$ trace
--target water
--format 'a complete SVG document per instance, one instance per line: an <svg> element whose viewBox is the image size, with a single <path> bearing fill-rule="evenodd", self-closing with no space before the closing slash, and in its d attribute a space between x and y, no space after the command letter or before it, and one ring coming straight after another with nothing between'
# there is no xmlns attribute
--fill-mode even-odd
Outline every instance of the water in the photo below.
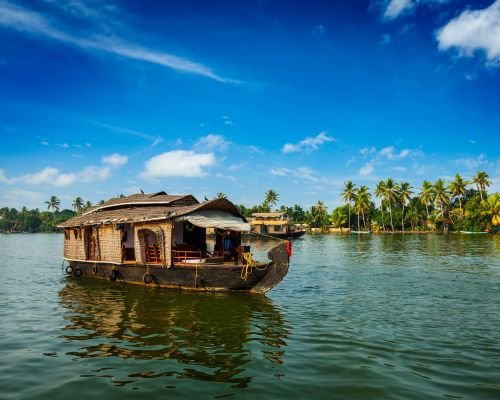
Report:
<svg viewBox="0 0 500 400"><path fill-rule="evenodd" d="M418 399L439 398L500 399L500 237L481 235L307 236L294 242L294 253L290 272L282 283L266 295L193 293L180 291L158 290L117 283L68 278L61 270L62 236L57 234L0 235L0 399L46 399L89 398L123 399L144 398L233 398ZM256 252L264 254L263 242L253 242Z"/></svg>

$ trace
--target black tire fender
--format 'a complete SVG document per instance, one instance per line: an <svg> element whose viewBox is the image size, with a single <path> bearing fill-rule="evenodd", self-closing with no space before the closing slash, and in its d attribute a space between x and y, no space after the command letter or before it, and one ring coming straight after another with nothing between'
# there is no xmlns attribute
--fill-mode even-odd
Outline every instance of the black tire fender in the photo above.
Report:
<svg viewBox="0 0 500 400"><path fill-rule="evenodd" d="M116 281L118 277L119 273L116 269L113 269L111 272L110 276L110 280L112 281Z"/></svg>
<svg viewBox="0 0 500 400"><path fill-rule="evenodd" d="M73 272L73 275L76 277L80 277L83 273L82 269L78 268L75 268Z"/></svg>
<svg viewBox="0 0 500 400"><path fill-rule="evenodd" d="M153 282L154 280L154 275L153 275L149 273L145 273L143 277L143 281L145 284L149 284Z"/></svg>
<svg viewBox="0 0 500 400"><path fill-rule="evenodd" d="M71 275L73 272L74 268L70 265L68 265L65 270L65 272L69 275Z"/></svg>

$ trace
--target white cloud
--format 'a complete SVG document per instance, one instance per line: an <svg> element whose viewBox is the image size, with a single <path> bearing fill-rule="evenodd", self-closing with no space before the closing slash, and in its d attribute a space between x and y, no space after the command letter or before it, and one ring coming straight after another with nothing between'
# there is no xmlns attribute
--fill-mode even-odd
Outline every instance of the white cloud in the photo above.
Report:
<svg viewBox="0 0 500 400"><path fill-rule="evenodd" d="M50 21L41 14L16 5L2 2L0 5L0 24L15 30L22 31L32 34L45 36L85 50L97 50L127 58L151 63L173 69L182 72L195 74L207 77L222 82L236 82L231 80L223 78L218 75L205 65L193 62L187 59L163 52L154 50L129 42L120 39L113 33L105 35L96 35L92 38L86 39L77 34L69 34L53 26Z"/></svg>
<svg viewBox="0 0 500 400"><path fill-rule="evenodd" d="M59 174L59 170L55 168L50 167L46 167L40 171L34 173L22 175L21 177L17 178L12 178L16 181L19 180L26 184L30 185L51 184L55 181Z"/></svg>
<svg viewBox="0 0 500 400"><path fill-rule="evenodd" d="M362 156L366 156L370 154L372 154L376 152L376 148L372 146L373 147L368 147L362 148L359 152Z"/></svg>
<svg viewBox="0 0 500 400"><path fill-rule="evenodd" d="M269 171L271 175L275 176L284 177L288 177L303 181L318 182L321 180L316 171L307 166L303 166L296 169L291 169L283 167L277 167L273 168Z"/></svg>
<svg viewBox="0 0 500 400"><path fill-rule="evenodd" d="M412 153L409 149L403 149L398 153L394 146L389 146L380 150L379 155L384 156L388 159L392 160L393 159L401 159L406 157Z"/></svg>
<svg viewBox="0 0 500 400"><path fill-rule="evenodd" d="M100 167L96 166L89 166L78 172L65 173L56 168L48 166L36 172L22 175L17 177L7 178L4 170L0 170L0 183L11 185L17 183L35 186L46 185L57 187L66 187L78 182L90 182L98 180L106 180L111 174L111 169L121 166L127 162L128 158L115 153L109 156L105 156L102 160L105 165Z"/></svg>
<svg viewBox="0 0 500 400"><path fill-rule="evenodd" d="M281 167L276 167L278 168L272 168L269 172L272 174L270 175L279 176L286 176L290 175L292 171L290 169Z"/></svg>
<svg viewBox="0 0 500 400"><path fill-rule="evenodd" d="M374 166L372 162L368 162L360 169L358 173L363 176L369 175L373 173L374 171Z"/></svg>
<svg viewBox="0 0 500 400"><path fill-rule="evenodd" d="M237 180L234 176L226 175L224 175L220 173L216 173L215 176L218 178L225 179L229 180L233 182L236 182Z"/></svg>
<svg viewBox="0 0 500 400"><path fill-rule="evenodd" d="M0 170L0 183L8 184L9 185L13 183L14 183L15 180L14 179L10 179L5 175L5 171L4 170Z"/></svg>
<svg viewBox="0 0 500 400"><path fill-rule="evenodd" d="M496 0L493 4L486 8L481 10L465 10L460 15L449 22L444 27L437 31L438 46L440 50L446 50L452 48L457 48L461 56L472 56L476 51L480 50L484 51L489 62L493 65L500 65L500 0Z"/></svg>
<svg viewBox="0 0 500 400"><path fill-rule="evenodd" d="M128 161L128 157L126 156L121 155L117 153L115 153L110 155L102 157L102 160L103 164L109 165L109 166L114 168L119 167L127 163Z"/></svg>
<svg viewBox="0 0 500 400"><path fill-rule="evenodd" d="M400 172L404 172L408 169L406 167L400 166L396 166L392 169L395 171Z"/></svg>
<svg viewBox="0 0 500 400"><path fill-rule="evenodd" d="M231 171L235 171L240 169L244 167L246 164L246 162L241 162L243 163L235 164L230 165L228 169Z"/></svg>
<svg viewBox="0 0 500 400"><path fill-rule="evenodd" d="M90 182L98 180L105 180L110 176L111 170L109 166L101 167L89 166L82 170L83 171L79 174L79 178L84 182Z"/></svg>
<svg viewBox="0 0 500 400"><path fill-rule="evenodd" d="M196 143L196 146L208 150L219 150L223 151L228 147L229 143L222 135L216 134L209 134L199 139Z"/></svg>
<svg viewBox="0 0 500 400"><path fill-rule="evenodd" d="M316 137L307 137L295 144L290 143L286 143L282 149L282 153L287 154L285 153L299 152L303 151L310 152L316 150L323 144L327 142L335 142L336 139L327 135L325 131L321 131Z"/></svg>
<svg viewBox="0 0 500 400"><path fill-rule="evenodd" d="M412 0L390 0L386 8L384 13L384 17L388 19L392 19L396 18L405 12L412 9L415 5Z"/></svg>
<svg viewBox="0 0 500 400"><path fill-rule="evenodd" d="M459 167L463 167L470 171L483 167L487 166L489 163L487 158L485 154L481 153L480 155L474 158L473 157L457 159L452 162L455 165Z"/></svg>
<svg viewBox="0 0 500 400"><path fill-rule="evenodd" d="M39 205L43 200L42 194L35 192L24 190L16 189L4 192L0 192L0 204L7 207L12 207L16 208L20 206L20 205L29 207L30 208L34 208L39 207Z"/></svg>
<svg viewBox="0 0 500 400"><path fill-rule="evenodd" d="M205 169L215 164L216 159L213 153L196 153L192 151L178 150L167 152L153 157L146 162L145 169L140 176L146 179L153 179L165 177L200 177L207 174Z"/></svg>
<svg viewBox="0 0 500 400"><path fill-rule="evenodd" d="M52 183L52 184L57 187L64 187L69 186L75 182L77 180L78 176L75 174L70 173L68 174L61 174L57 175Z"/></svg>

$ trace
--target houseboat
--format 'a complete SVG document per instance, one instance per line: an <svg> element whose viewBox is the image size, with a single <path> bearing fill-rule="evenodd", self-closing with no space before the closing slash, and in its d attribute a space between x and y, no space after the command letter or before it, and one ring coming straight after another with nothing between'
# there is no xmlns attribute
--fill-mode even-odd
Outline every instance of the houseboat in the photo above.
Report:
<svg viewBox="0 0 500 400"><path fill-rule="evenodd" d="M262 235L266 235L278 238L287 238L300 237L306 233L306 228L298 228L293 224L293 220L285 213L281 212L270 212L268 213L253 213L249 221L252 232Z"/></svg>
<svg viewBox="0 0 500 400"><path fill-rule="evenodd" d="M65 272L77 278L85 277L160 287L218 291L247 291L255 293L265 293L281 281L288 271L291 248L290 242L283 241L268 252L269 260L262 262L253 259L250 246L242 246L241 233L250 231L250 225L233 203L224 198L199 202L191 195L169 195L164 192L149 194L136 194L125 197L111 199L59 225L64 230L64 259L67 264ZM207 228L213 228L216 233L214 240L207 241Z"/></svg>

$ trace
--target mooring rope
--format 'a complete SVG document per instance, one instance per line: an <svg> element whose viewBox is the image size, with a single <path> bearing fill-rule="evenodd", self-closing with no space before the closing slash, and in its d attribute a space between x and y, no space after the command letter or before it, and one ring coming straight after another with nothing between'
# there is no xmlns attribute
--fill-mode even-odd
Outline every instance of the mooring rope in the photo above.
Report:
<svg viewBox="0 0 500 400"><path fill-rule="evenodd" d="M261 271L267 269L267 264L263 267L259 267L257 263L253 260L252 255L252 253L248 252L247 253L243 253L243 257L247 264L243 266L241 272L241 279L245 281L247 280L248 276L252 273L254 268L257 270Z"/></svg>

